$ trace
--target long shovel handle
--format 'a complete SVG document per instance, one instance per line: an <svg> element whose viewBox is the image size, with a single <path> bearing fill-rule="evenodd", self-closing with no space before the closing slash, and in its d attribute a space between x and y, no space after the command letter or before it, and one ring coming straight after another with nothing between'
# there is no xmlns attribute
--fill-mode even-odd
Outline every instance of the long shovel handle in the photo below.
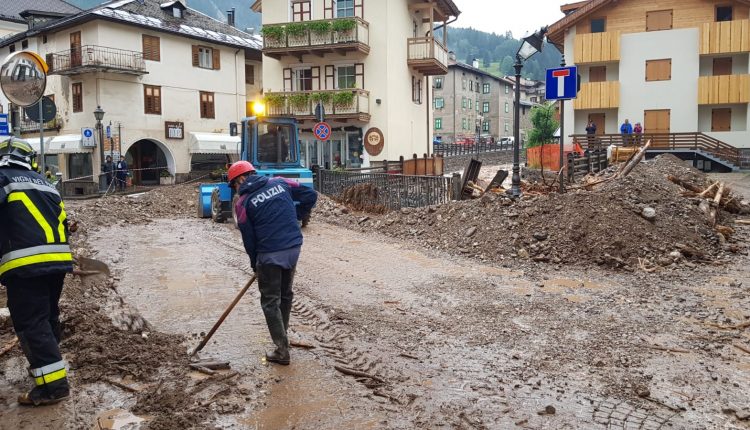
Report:
<svg viewBox="0 0 750 430"><path fill-rule="evenodd" d="M198 352L203 349L217 330L240 300L244 295L251 285L256 281L257 275L253 275L253 276L238 294L209 332L205 337L189 356L194 356Z"/></svg>

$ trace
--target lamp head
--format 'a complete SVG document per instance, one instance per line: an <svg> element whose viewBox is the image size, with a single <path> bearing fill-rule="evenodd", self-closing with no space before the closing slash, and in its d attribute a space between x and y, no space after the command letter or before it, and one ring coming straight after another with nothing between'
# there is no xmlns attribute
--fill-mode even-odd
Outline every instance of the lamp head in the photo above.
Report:
<svg viewBox="0 0 750 430"><path fill-rule="evenodd" d="M265 113L265 107L264 103L257 101L252 104L252 109L253 113L257 116L263 116Z"/></svg>
<svg viewBox="0 0 750 430"><path fill-rule="evenodd" d="M97 106L96 110L93 112L96 120L99 121L100 121L103 119L105 112L100 106Z"/></svg>
<svg viewBox="0 0 750 430"><path fill-rule="evenodd" d="M525 61L526 60L538 52L542 51L544 40L544 38L548 28L545 26L534 33L526 36L521 40L523 40L522 44L516 55Z"/></svg>

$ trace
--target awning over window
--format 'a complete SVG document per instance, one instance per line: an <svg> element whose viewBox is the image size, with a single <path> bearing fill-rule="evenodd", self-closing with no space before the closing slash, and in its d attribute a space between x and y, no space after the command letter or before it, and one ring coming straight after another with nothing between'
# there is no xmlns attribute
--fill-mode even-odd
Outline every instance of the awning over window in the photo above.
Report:
<svg viewBox="0 0 750 430"><path fill-rule="evenodd" d="M67 153L87 153L92 151L92 148L84 148L82 145L82 139L81 135L60 135L52 138L48 145L46 153L54 154Z"/></svg>
<svg viewBox="0 0 750 430"><path fill-rule="evenodd" d="M189 152L192 154L222 154L239 155L240 140L240 136L231 136L227 134L211 133L190 133L190 141Z"/></svg>
<svg viewBox="0 0 750 430"><path fill-rule="evenodd" d="M30 144L35 152L39 155L40 151L40 138L38 137L34 137L30 138L26 138L22 139L24 140ZM44 137L44 143L45 155L48 151L49 145L52 138L53 137Z"/></svg>

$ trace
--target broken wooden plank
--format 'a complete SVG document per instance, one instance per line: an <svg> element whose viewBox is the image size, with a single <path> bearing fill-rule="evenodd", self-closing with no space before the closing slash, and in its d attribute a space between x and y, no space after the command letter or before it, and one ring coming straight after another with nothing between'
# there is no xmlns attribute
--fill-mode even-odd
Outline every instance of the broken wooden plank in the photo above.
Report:
<svg viewBox="0 0 750 430"><path fill-rule="evenodd" d="M719 188L713 200L713 203L709 215L709 222L712 227L716 225L717 218L719 207L724 190L725 186L723 182L719 184Z"/></svg>
<svg viewBox="0 0 750 430"><path fill-rule="evenodd" d="M130 386L115 380L108 377L103 378L103 380L108 383L122 389L132 393L140 393L141 391L142 390Z"/></svg>
<svg viewBox="0 0 750 430"><path fill-rule="evenodd" d="M750 354L750 348L744 346L739 344L733 344L734 347L746 353Z"/></svg>
<svg viewBox="0 0 750 430"><path fill-rule="evenodd" d="M215 371L197 364L189 364L190 368L199 372L207 375L210 376L214 375L216 373Z"/></svg>
<svg viewBox="0 0 750 430"><path fill-rule="evenodd" d="M350 376L369 378L376 381L384 383L385 381L381 378L377 376L368 373L353 369L341 366L334 365L334 368L341 373Z"/></svg>
<svg viewBox="0 0 750 430"><path fill-rule="evenodd" d="M18 338L15 338L12 340L0 349L0 357L12 350L18 342Z"/></svg>

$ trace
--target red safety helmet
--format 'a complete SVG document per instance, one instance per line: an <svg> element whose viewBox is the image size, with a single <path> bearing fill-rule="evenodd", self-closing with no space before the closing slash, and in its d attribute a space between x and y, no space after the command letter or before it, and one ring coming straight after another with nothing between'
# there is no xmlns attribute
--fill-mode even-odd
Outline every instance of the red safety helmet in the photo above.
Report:
<svg viewBox="0 0 750 430"><path fill-rule="evenodd" d="M228 170L228 180L230 184L237 178L242 175L247 174L251 172L255 172L255 168L251 163L247 161L242 160L232 164Z"/></svg>

